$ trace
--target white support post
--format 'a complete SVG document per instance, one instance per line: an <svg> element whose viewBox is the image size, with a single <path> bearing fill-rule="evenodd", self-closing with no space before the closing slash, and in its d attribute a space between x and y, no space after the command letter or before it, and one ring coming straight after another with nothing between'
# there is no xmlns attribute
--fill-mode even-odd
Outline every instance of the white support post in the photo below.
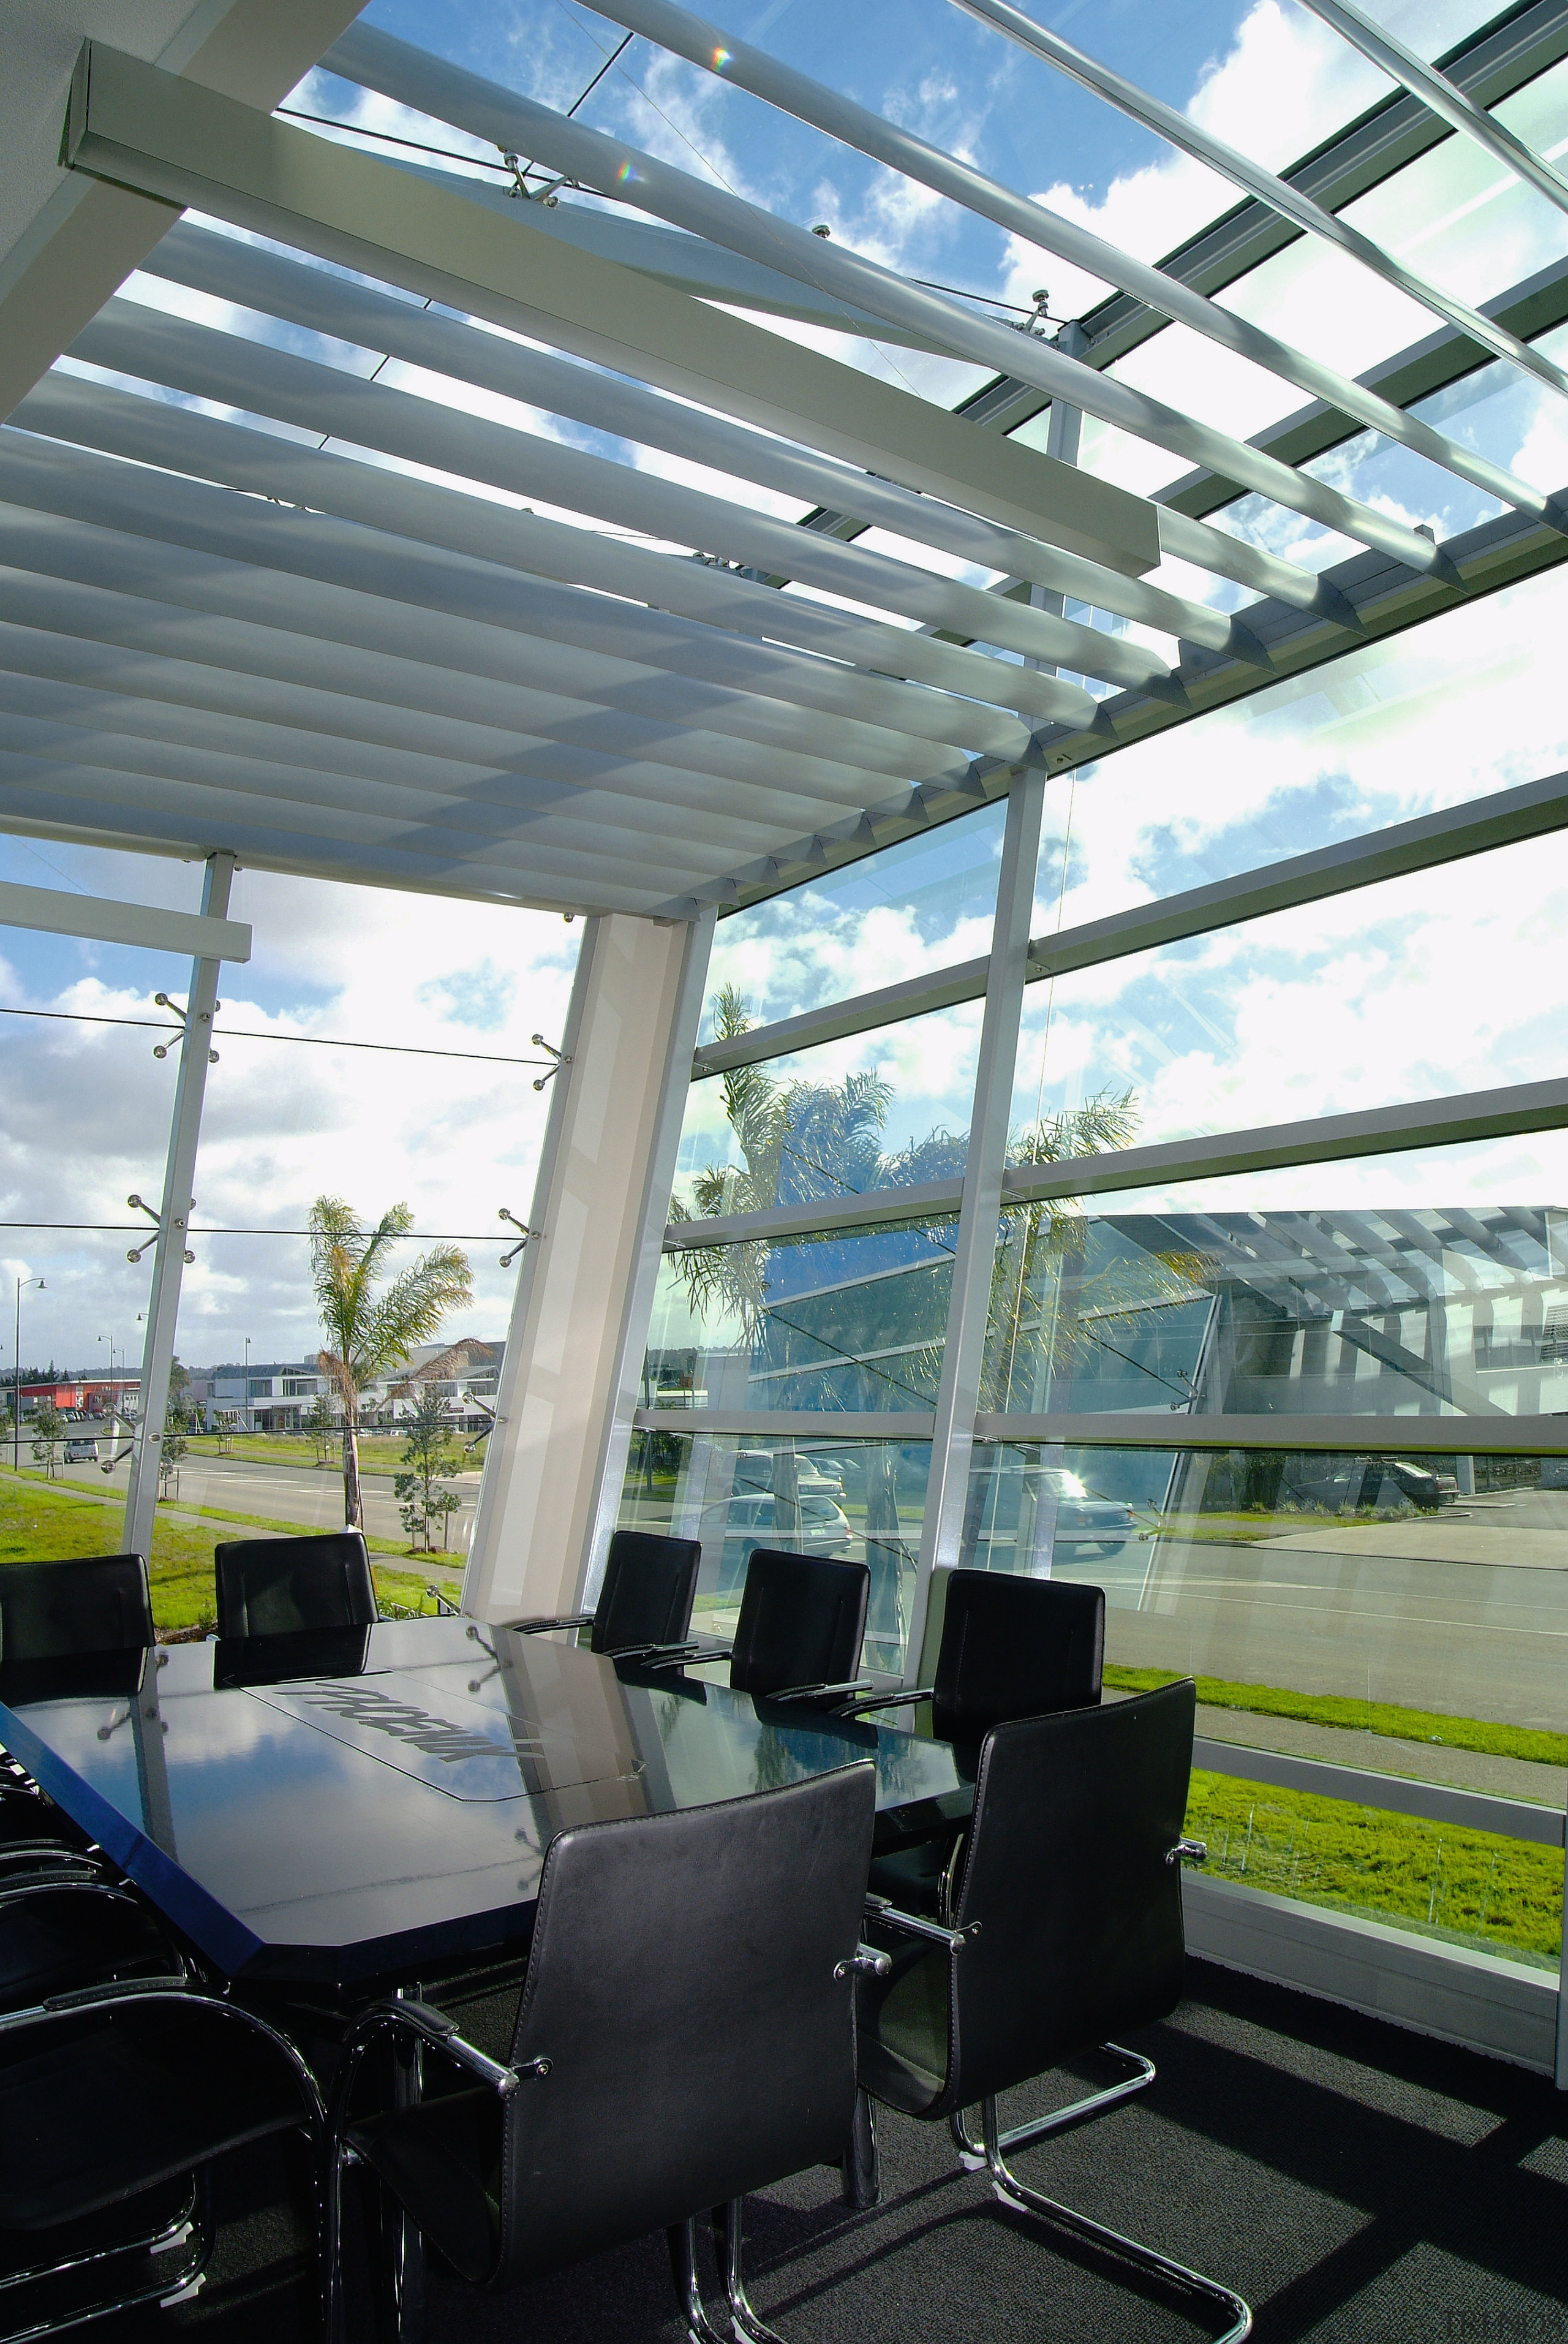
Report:
<svg viewBox="0 0 1568 2344"><path fill-rule="evenodd" d="M927 1607L933 1569L959 1561L990 1297L1046 783L1044 774L1030 771L1016 778L1010 794L942 1368L938 1391L924 1519L906 1662L905 1683L920 1683Z"/></svg>
<svg viewBox="0 0 1568 2344"><path fill-rule="evenodd" d="M498 1395L498 1425L488 1440L463 1598L464 1610L487 1621L568 1613L579 1607L613 1525L629 1440L716 916L710 911L689 925L614 914L588 921L554 1091Z"/></svg>
<svg viewBox="0 0 1568 2344"><path fill-rule="evenodd" d="M216 959L199 958L193 963L157 1237L123 1535L125 1550L151 1555L163 1439L191 1210L193 1186L221 963ZM207 859L201 909L204 918L226 919L236 858L221 852Z"/></svg>

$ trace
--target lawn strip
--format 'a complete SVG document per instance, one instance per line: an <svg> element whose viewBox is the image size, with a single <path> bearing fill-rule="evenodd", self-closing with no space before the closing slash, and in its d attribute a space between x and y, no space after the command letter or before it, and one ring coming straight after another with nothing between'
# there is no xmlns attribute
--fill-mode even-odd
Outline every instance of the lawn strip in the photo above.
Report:
<svg viewBox="0 0 1568 2344"><path fill-rule="evenodd" d="M1307 1694L1290 1689L1198 1676L1196 1680L1198 1701L1208 1706L1290 1718L1321 1725L1357 1730L1395 1738L1560 1766L1568 1764L1568 1734L1449 1714L1350 1696ZM1185 1672L1107 1664L1103 1672L1105 1685L1118 1691L1139 1692L1177 1681Z"/></svg>

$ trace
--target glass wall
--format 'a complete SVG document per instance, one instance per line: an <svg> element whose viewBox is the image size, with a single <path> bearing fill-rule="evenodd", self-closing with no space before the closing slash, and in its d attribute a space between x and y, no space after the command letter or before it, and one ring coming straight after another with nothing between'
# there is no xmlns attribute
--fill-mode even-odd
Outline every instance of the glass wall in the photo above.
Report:
<svg viewBox="0 0 1568 2344"><path fill-rule="evenodd" d="M895 1676L904 1668L930 1462L930 1440L835 1439L829 1422L820 1435L731 1434L642 1430L635 1436L621 1508L621 1524L701 1541L702 1559L692 1628L699 1634L729 1635L735 1627L749 1556L759 1546L865 1562L871 1573L864 1665Z"/></svg>
<svg viewBox="0 0 1568 2344"><path fill-rule="evenodd" d="M1224 1772L1199 1762L1188 1826L1211 1843L1210 1873L1554 1969L1561 1946L1563 1860L1553 1849L1249 1779L1238 1750L1256 1749L1560 1806L1568 1756L1568 1686L1559 1657L1568 1631L1568 1460L1424 1453L1156 1450L1000 1444L979 1448L969 1488L963 1563L1103 1586L1107 1598L1106 1688L1122 1693L1189 1673L1199 1682L1199 1735L1228 1746Z"/></svg>

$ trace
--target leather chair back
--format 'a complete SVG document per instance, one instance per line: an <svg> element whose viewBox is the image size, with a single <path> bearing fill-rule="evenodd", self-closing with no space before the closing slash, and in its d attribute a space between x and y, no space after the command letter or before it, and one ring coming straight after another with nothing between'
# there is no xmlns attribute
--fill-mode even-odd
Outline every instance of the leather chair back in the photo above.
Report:
<svg viewBox="0 0 1568 2344"><path fill-rule="evenodd" d="M134 1651L155 1642L146 1562L139 1553L118 1554L7 1564L0 1568L0 1661L6 1665Z"/></svg>
<svg viewBox="0 0 1568 2344"><path fill-rule="evenodd" d="M622 1529L611 1537L603 1584L594 1612L589 1648L597 1653L657 1644L679 1644L689 1633L701 1557L700 1541Z"/></svg>
<svg viewBox="0 0 1568 2344"><path fill-rule="evenodd" d="M850 2128L854 2095L852 1976L874 1823L875 1770L865 1763L766 1793L677 1813L583 1826L558 1835L548 1854L512 2052L513 2065L548 2057L550 2074L527 2079L507 2104L501 2177L499 2287L558 2268L840 2156Z"/></svg>
<svg viewBox="0 0 1568 2344"><path fill-rule="evenodd" d="M215 1547L218 1636L228 1640L373 1625L378 1615L365 1541L360 1531L226 1542Z"/></svg>
<svg viewBox="0 0 1568 2344"><path fill-rule="evenodd" d="M1181 1865L1168 1859L1183 1834L1195 1717L1195 1686L1187 1680L1126 1700L998 1726L982 1745L970 1841L952 1920L958 1931L980 1922L979 1933L952 1961L953 2024L948 2089L965 2107L1040 2074L1084 2046L1166 2016L1181 1998L1184 1954Z"/></svg>
<svg viewBox="0 0 1568 2344"><path fill-rule="evenodd" d="M729 1679L732 1688L761 1697L796 1685L848 1683L858 1668L867 1617L870 1575L868 1565L759 1547L750 1556L734 1642Z"/></svg>
<svg viewBox="0 0 1568 2344"><path fill-rule="evenodd" d="M1099 1588L960 1568L947 1574L943 1624L933 1684L931 1733L942 1741L977 1746L998 1723L1062 1710L1097 1705L1101 1701L1106 1598Z"/></svg>

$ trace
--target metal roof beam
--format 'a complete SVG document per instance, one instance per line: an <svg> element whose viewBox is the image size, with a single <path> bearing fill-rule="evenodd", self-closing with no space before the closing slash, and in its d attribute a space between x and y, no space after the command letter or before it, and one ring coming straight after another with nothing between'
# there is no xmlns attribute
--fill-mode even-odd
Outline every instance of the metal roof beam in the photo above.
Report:
<svg viewBox="0 0 1568 2344"><path fill-rule="evenodd" d="M1362 421L1517 509L1547 518L1546 500L1533 487L1268 331L979 170L667 0L594 0L598 10L729 83L733 82L1016 236L1143 298L1206 338L1317 397L1332 399ZM1081 80L1087 67L1100 94L1339 246L1387 281L1477 338L1568 396L1568 376L1497 326L1434 288L1371 241L1121 78L1104 72L1003 0L958 0L960 5Z"/></svg>
<svg viewBox="0 0 1568 2344"><path fill-rule="evenodd" d="M925 289L630 147L359 23L329 52L328 66L405 103L416 104L477 135L520 142L550 166L699 234L827 287L881 317L944 336L953 355L1017 373L1054 397L1197 462L1234 470L1262 495L1403 561L1421 574L1448 575L1445 556L1414 530L1245 447L1114 379L1100 376L1055 347L976 317L958 300ZM119 102L102 154L106 167L138 136L131 106ZM139 80L146 71L118 61L116 70ZM177 90L166 103L192 112L189 99ZM116 166L147 173L146 160Z"/></svg>
<svg viewBox="0 0 1568 2344"><path fill-rule="evenodd" d="M488 618L522 602L529 631L598 646L618 637L628 656L728 676L749 666L763 691L875 721L897 712L900 727L1000 754L1026 753L1028 738L1002 711L1053 722L1094 722L1096 702L1079 686L905 629L775 591L735 575L482 500L159 401L55 372L17 409L15 423L46 439L0 439L0 492L95 518L124 508L130 491L124 463L100 463L92 471L103 506L85 502L77 485L83 461L53 439L247 491L239 499L212 492L224 529L263 526L258 504L294 509L278 561L322 542L363 549L360 529L333 529L323 515L413 541L388 552L383 578L417 576L414 599L452 592L455 578L473 581L463 606ZM196 492L176 481L151 496L144 480L141 510L153 534L161 510L187 511ZM525 582L541 578L598 591L547 594ZM5 485L25 471L35 485L28 491Z"/></svg>
<svg viewBox="0 0 1568 2344"><path fill-rule="evenodd" d="M751 509L528 430L501 423L135 302L115 298L72 345L73 359L281 421L342 442L554 505L594 520L760 568L788 561L799 580L849 601L1134 688L1157 690L1170 679L1170 663L1155 652L894 558L827 540Z"/></svg>
<svg viewBox="0 0 1568 2344"><path fill-rule="evenodd" d="M1336 213L1440 143L1449 131L1423 107L1403 93L1392 93L1280 176L1328 210ZM1485 106L1494 106L1568 55L1568 0L1524 0L1499 21L1466 37L1442 60L1448 77ZM1250 197L1161 258L1161 270L1211 295L1221 291L1297 240L1302 232L1269 207ZM1117 293L1087 311L1082 323L1091 340L1084 362L1103 370L1165 328L1166 318L1132 297ZM960 410L989 429L1010 434L1048 404L1037 389L1005 372L960 405ZM1503 319L1523 338L1531 329L1515 318Z"/></svg>
<svg viewBox="0 0 1568 2344"><path fill-rule="evenodd" d="M1224 613L946 504L606 374L426 310L322 268L186 222L170 231L146 263L146 273L535 406L800 500L858 516L858 527L883 527L972 563L1028 580L1126 617L1226 650L1241 641L1245 630Z"/></svg>
<svg viewBox="0 0 1568 2344"><path fill-rule="evenodd" d="M1568 213L1568 184L1538 155L1441 73L1345 0L1304 0L1302 4L1451 128L1462 134L1558 208Z"/></svg>
<svg viewBox="0 0 1568 2344"><path fill-rule="evenodd" d="M66 141L72 167L128 183L525 333L977 511L1136 573L1158 560L1158 530L1145 500L970 429L947 410L619 267L529 231L530 205L517 204L511 218L339 145L196 89L96 44L86 45L77 68ZM455 70L410 52L433 76Z"/></svg>
<svg viewBox="0 0 1568 2344"><path fill-rule="evenodd" d="M1493 320L1430 283L1333 212L1199 126L1191 117L1171 107L1041 26L1007 0L957 0L955 4L1222 177L1295 225L1343 251L1391 286L1563 395L1568 395L1568 375ZM1331 398L1351 414L1455 470L1466 455L1457 443L1407 418L1402 431L1391 429L1381 401L1374 415L1365 391L1340 378L1338 389L1328 393L1296 374L1290 378ZM1155 300L1146 284L1130 285L1125 271L1111 279L1172 317L1184 314L1167 306L1164 285L1181 283L1150 269L1147 277L1160 279L1161 298ZM1182 286L1185 300L1203 299ZM1318 0L1306 1L1324 15ZM1448 452L1433 455L1434 444ZM1287 370L1271 361L1277 374Z"/></svg>

